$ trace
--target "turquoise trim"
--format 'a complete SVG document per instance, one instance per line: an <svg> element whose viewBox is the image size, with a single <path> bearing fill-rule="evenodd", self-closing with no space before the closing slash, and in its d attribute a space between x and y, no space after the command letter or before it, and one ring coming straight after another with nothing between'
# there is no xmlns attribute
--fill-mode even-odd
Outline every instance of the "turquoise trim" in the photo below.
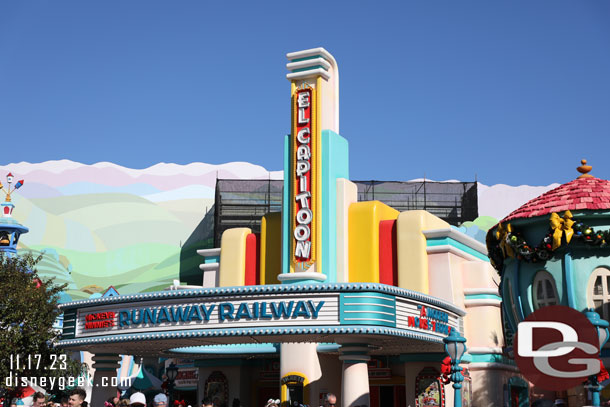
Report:
<svg viewBox="0 0 610 407"><path fill-rule="evenodd" d="M354 325L375 325L396 327L396 302L393 296L378 293L368 292L362 293L340 293L340 323Z"/></svg>
<svg viewBox="0 0 610 407"><path fill-rule="evenodd" d="M391 303L382 301L377 299L357 298L348 298L344 303L343 298L343 293L342 295L341 301L341 306L346 308L346 310L361 310L366 311L370 310L374 311L395 312L395 303L393 300ZM392 308L387 307L391 306Z"/></svg>
<svg viewBox="0 0 610 407"><path fill-rule="evenodd" d="M386 308L385 306L390 306L395 308L395 298L387 295L376 293L362 292L364 293L342 293L340 297L343 305L345 305L344 302L353 303L370 303L383 306ZM344 298L346 294L349 298ZM374 296L376 298L370 298L370 296Z"/></svg>
<svg viewBox="0 0 610 407"><path fill-rule="evenodd" d="M468 246L449 237L445 237L441 238L431 238L426 240L427 247L432 247L437 246L448 245L456 248L466 253L485 261L489 261L488 256Z"/></svg>
<svg viewBox="0 0 610 407"><path fill-rule="evenodd" d="M320 353L332 353L339 352L341 345L337 344L319 344L317 347L317 352Z"/></svg>
<svg viewBox="0 0 610 407"><path fill-rule="evenodd" d="M341 314L341 324L350 325L375 325L395 327L396 325L396 321L395 316L384 314L378 311L355 310L351 309L349 311L358 311L351 313Z"/></svg>
<svg viewBox="0 0 610 407"><path fill-rule="evenodd" d="M259 344L243 344L235 345L231 344L223 345L214 345L194 346L170 349L169 352L191 354L200 354L204 355L208 354L229 355L256 354L272 354L279 353L279 344L265 343Z"/></svg>
<svg viewBox="0 0 610 407"><path fill-rule="evenodd" d="M204 258L204 264L213 263L219 263L220 261L220 256L216 255L214 256L208 256Z"/></svg>
<svg viewBox="0 0 610 407"><path fill-rule="evenodd" d="M326 70L324 71L329 71L325 67L320 65L315 65L317 66L313 66L304 68L295 69L290 72L294 72L292 73L307 71L312 70L320 68Z"/></svg>
<svg viewBox="0 0 610 407"><path fill-rule="evenodd" d="M515 362L511 359L507 358L501 354L496 354L488 353L486 354L471 354L471 363L499 363L512 366L516 366Z"/></svg>
<svg viewBox="0 0 610 407"><path fill-rule="evenodd" d="M337 216L337 179L342 178L349 179L349 146L347 140L335 132L328 130L321 131L321 142L322 160L321 158L322 184L319 189L322 195L322 231L321 254L320 259L322 267L322 271L327 277L327 283L333 283L337 281Z"/></svg>
<svg viewBox="0 0 610 407"><path fill-rule="evenodd" d="M483 299L487 299L502 300L502 297L498 295L492 294L466 294L465 297L466 300Z"/></svg>
<svg viewBox="0 0 610 407"><path fill-rule="evenodd" d="M290 243L289 237L290 235L290 209L291 207L290 202L291 180L290 162L291 158L290 149L290 135L286 135L284 141L284 159L283 161L284 167L283 195L282 212L282 273L289 273Z"/></svg>
<svg viewBox="0 0 610 407"><path fill-rule="evenodd" d="M302 61L315 59L317 58L321 58L325 59L322 55L318 54L319 55L316 55L290 60L290 62L298 62Z"/></svg>
<svg viewBox="0 0 610 407"><path fill-rule="evenodd" d="M563 261L565 275L564 280L566 284L566 290L568 306L575 309L575 302L576 294L575 296L574 277L574 273L573 260L570 252L566 252L564 256L564 263Z"/></svg>
<svg viewBox="0 0 610 407"><path fill-rule="evenodd" d="M305 279L292 279L284 281L283 284L318 284L322 283L318 280L316 280L304 278Z"/></svg>

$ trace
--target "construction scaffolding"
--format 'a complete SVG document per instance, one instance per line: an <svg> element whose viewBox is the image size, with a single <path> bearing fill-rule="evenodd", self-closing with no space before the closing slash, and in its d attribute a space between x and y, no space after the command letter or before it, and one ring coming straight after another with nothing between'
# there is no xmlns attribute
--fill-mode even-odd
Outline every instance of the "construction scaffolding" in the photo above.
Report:
<svg viewBox="0 0 610 407"><path fill-rule="evenodd" d="M283 184L283 180L249 180L217 179L215 192L214 233L214 247L220 247L220 237L225 230L237 227L248 227L255 233L260 233L261 218L265 213L281 211Z"/></svg>
<svg viewBox="0 0 610 407"><path fill-rule="evenodd" d="M378 200L399 211L416 210L425 210L453 225L457 226L466 221L472 221L478 217L478 199L476 182L439 182L422 180L405 182L397 181L353 181L358 187L358 201L365 201Z"/></svg>
<svg viewBox="0 0 610 407"><path fill-rule="evenodd" d="M352 181L358 186L358 201L378 200L399 211L414 210L426 210L453 225L459 225L464 222L474 220L478 215L477 182L393 181ZM282 208L283 180L244 180L218 179L216 183L214 221L214 245L219 248L221 235L226 229L238 227L248 227L255 233L260 233L261 217L268 212L279 212Z"/></svg>

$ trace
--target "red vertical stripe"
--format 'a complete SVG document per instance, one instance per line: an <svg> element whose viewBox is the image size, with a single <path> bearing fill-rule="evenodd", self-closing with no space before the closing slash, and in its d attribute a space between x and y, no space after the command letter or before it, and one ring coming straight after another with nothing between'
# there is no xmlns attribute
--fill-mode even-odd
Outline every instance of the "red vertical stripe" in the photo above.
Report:
<svg viewBox="0 0 610 407"><path fill-rule="evenodd" d="M393 285L396 286L398 282L397 257L396 221L397 220L387 220L385 221L380 221L379 232L379 282L383 284Z"/></svg>
<svg viewBox="0 0 610 407"><path fill-rule="evenodd" d="M394 406L399 407L405 406L407 405L406 400L406 387L403 385L395 385L394 388L395 392L394 397ZM441 400L441 405L445 405L446 404L442 401Z"/></svg>
<svg viewBox="0 0 610 407"><path fill-rule="evenodd" d="M255 281L255 285L260 285L261 276L260 269L260 260L261 258L260 253L261 237L260 233L256 233L255 235L256 243L256 264L255 277L256 275Z"/></svg>
<svg viewBox="0 0 610 407"><path fill-rule="evenodd" d="M370 386L369 388L370 406L373 407L382 407L384 406L380 406L380 390L379 386Z"/></svg>
<svg viewBox="0 0 610 407"><path fill-rule="evenodd" d="M249 234L246 238L245 284L246 286L253 285L258 285L260 281L259 249L260 241L260 236L257 234Z"/></svg>

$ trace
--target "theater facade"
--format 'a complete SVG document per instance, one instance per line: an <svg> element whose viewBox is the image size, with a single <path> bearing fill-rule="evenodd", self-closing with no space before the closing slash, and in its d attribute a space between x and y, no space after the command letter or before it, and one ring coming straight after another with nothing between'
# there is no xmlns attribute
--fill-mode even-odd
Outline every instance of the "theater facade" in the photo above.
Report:
<svg viewBox="0 0 610 407"><path fill-rule="evenodd" d="M454 329L467 339L468 352L463 359L464 387L462 393L463 405L528 406L528 386L504 351L499 276L489 263L486 247L430 213L422 210L400 212L378 201L358 202L356 185L349 181L348 142L339 132L339 74L336 60L323 47L287 54L292 107L291 134L284 139L284 182L282 211L263 215L260 234L243 227L224 231L219 248L202 250L201 286L174 286L164 291L91 299L63 304L64 324L60 347L94 353L95 370L92 403L97 406L117 390L95 385L116 374L120 355L166 358L166 363L189 358L197 372L196 401L208 396L227 407L237 397L243 407L264 405L268 398L280 398L286 407L295 403L320 406L326 393L335 393L341 406L452 406L454 394L441 372L445 355L443 340Z"/></svg>

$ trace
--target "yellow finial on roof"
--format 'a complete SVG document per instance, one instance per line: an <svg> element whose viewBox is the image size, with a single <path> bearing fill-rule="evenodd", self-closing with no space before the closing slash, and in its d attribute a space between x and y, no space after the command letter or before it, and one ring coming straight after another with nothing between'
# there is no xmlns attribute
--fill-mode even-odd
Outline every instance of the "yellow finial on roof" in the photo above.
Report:
<svg viewBox="0 0 610 407"><path fill-rule="evenodd" d="M582 158L581 162L582 166L577 167L577 171L583 174L576 178L586 178L593 177L592 175L588 174L591 170L593 166L585 165L587 164L587 160Z"/></svg>

